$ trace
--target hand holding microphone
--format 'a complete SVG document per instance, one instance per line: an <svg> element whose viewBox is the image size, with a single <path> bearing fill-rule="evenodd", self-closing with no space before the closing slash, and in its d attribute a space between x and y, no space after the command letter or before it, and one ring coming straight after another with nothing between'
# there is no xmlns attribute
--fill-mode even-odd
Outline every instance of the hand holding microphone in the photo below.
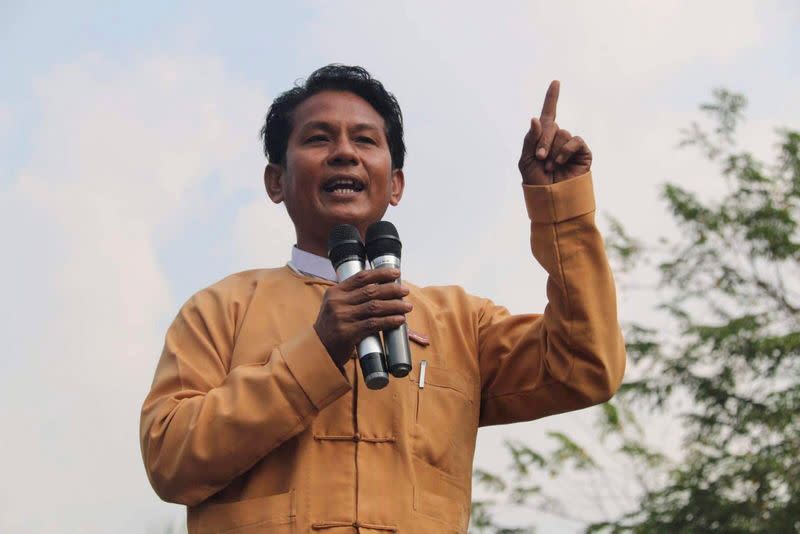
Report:
<svg viewBox="0 0 800 534"><path fill-rule="evenodd" d="M329 254L340 281L338 285L330 287L326 292L314 327L320 339L337 365L344 365L352 352L354 346L359 345L359 356L368 386L373 389L383 387L388 381L388 374L381 379L376 362L383 364L383 352L378 335L379 331L397 328L405 323L405 316L413 306L401 299L408 294L408 290L399 284L392 283L400 277L399 269L364 270L365 253L358 231L350 225L338 225L331 233ZM380 349L380 358L372 355Z"/></svg>

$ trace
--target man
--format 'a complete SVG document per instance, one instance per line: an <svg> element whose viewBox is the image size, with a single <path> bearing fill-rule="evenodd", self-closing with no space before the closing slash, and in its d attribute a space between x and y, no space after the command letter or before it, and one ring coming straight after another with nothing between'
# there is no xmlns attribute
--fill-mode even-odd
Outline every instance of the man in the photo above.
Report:
<svg viewBox="0 0 800 534"><path fill-rule="evenodd" d="M180 311L170 329L141 418L141 446L150 483L164 500L187 504L189 533L224 532L465 532L469 519L472 463L478 426L525 421L602 402L610 398L621 382L625 364L624 346L617 320L614 282L595 223L589 147L555 123L559 83L550 84L540 118L532 118L519 163L530 221L532 253L549 274L545 314L513 316L488 300L468 295L459 287L427 287L393 284L400 273L388 270L365 271L339 284L325 255L329 230L338 223L352 223L362 232L401 200L404 185L402 117L395 98L362 68L333 65L315 71L305 83L279 96L271 106L262 133L269 162L263 175L268 196L276 203L285 203L298 239L288 266L237 273L194 295ZM366 388L358 369L354 347L363 337L408 322L414 369L377 392Z"/></svg>

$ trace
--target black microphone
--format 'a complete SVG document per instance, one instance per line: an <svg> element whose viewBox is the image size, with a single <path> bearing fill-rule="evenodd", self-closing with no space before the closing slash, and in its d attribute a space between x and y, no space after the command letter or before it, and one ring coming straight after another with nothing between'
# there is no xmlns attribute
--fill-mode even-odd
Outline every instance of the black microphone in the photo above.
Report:
<svg viewBox="0 0 800 534"><path fill-rule="evenodd" d="M378 221L368 228L366 234L366 251L374 269L393 268L400 269L400 262L402 245L397 230L391 222L385 221ZM400 327L382 331L386 349L389 372L396 377L404 377L411 371L412 365L407 326L404 322ZM395 283L400 284L400 279L398 278Z"/></svg>
<svg viewBox="0 0 800 534"><path fill-rule="evenodd" d="M342 282L364 269L365 261L365 250L358 231L354 226L347 224L340 224L333 228L329 237L328 256L336 272L338 281ZM386 386L389 380L386 368L382 343L378 335L371 335L358 342L358 352L360 364L366 385L371 389L380 389Z"/></svg>

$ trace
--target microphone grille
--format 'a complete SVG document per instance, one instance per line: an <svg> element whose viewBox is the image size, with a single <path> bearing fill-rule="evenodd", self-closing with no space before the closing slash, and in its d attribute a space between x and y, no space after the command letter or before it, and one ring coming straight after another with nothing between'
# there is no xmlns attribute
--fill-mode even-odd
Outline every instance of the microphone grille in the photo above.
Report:
<svg viewBox="0 0 800 534"><path fill-rule="evenodd" d="M349 258L356 257L363 261L365 257L364 247L359 232L353 225L345 224L339 224L332 229L329 235L328 250L328 256L335 269L344 261Z"/></svg>
<svg viewBox="0 0 800 534"><path fill-rule="evenodd" d="M389 221L379 221L369 226L366 233L366 248L368 257L372 260L378 257L389 254L400 257L402 246L396 227Z"/></svg>

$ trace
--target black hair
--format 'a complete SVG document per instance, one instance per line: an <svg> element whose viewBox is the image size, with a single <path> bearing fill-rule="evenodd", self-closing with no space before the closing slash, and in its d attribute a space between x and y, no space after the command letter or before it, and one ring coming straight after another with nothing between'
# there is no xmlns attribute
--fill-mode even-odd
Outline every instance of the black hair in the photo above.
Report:
<svg viewBox="0 0 800 534"><path fill-rule="evenodd" d="M275 98L267 113L265 123L260 131L265 155L271 163L284 165L288 141L292 126L292 114L303 101L324 90L344 91L353 93L367 101L384 120L393 169L402 169L406 150L403 138L403 122L401 109L395 97L385 89L382 83L371 76L369 72L360 66L351 66L336 64L331 64L315 70L303 83L298 83L291 89L282 93Z"/></svg>

